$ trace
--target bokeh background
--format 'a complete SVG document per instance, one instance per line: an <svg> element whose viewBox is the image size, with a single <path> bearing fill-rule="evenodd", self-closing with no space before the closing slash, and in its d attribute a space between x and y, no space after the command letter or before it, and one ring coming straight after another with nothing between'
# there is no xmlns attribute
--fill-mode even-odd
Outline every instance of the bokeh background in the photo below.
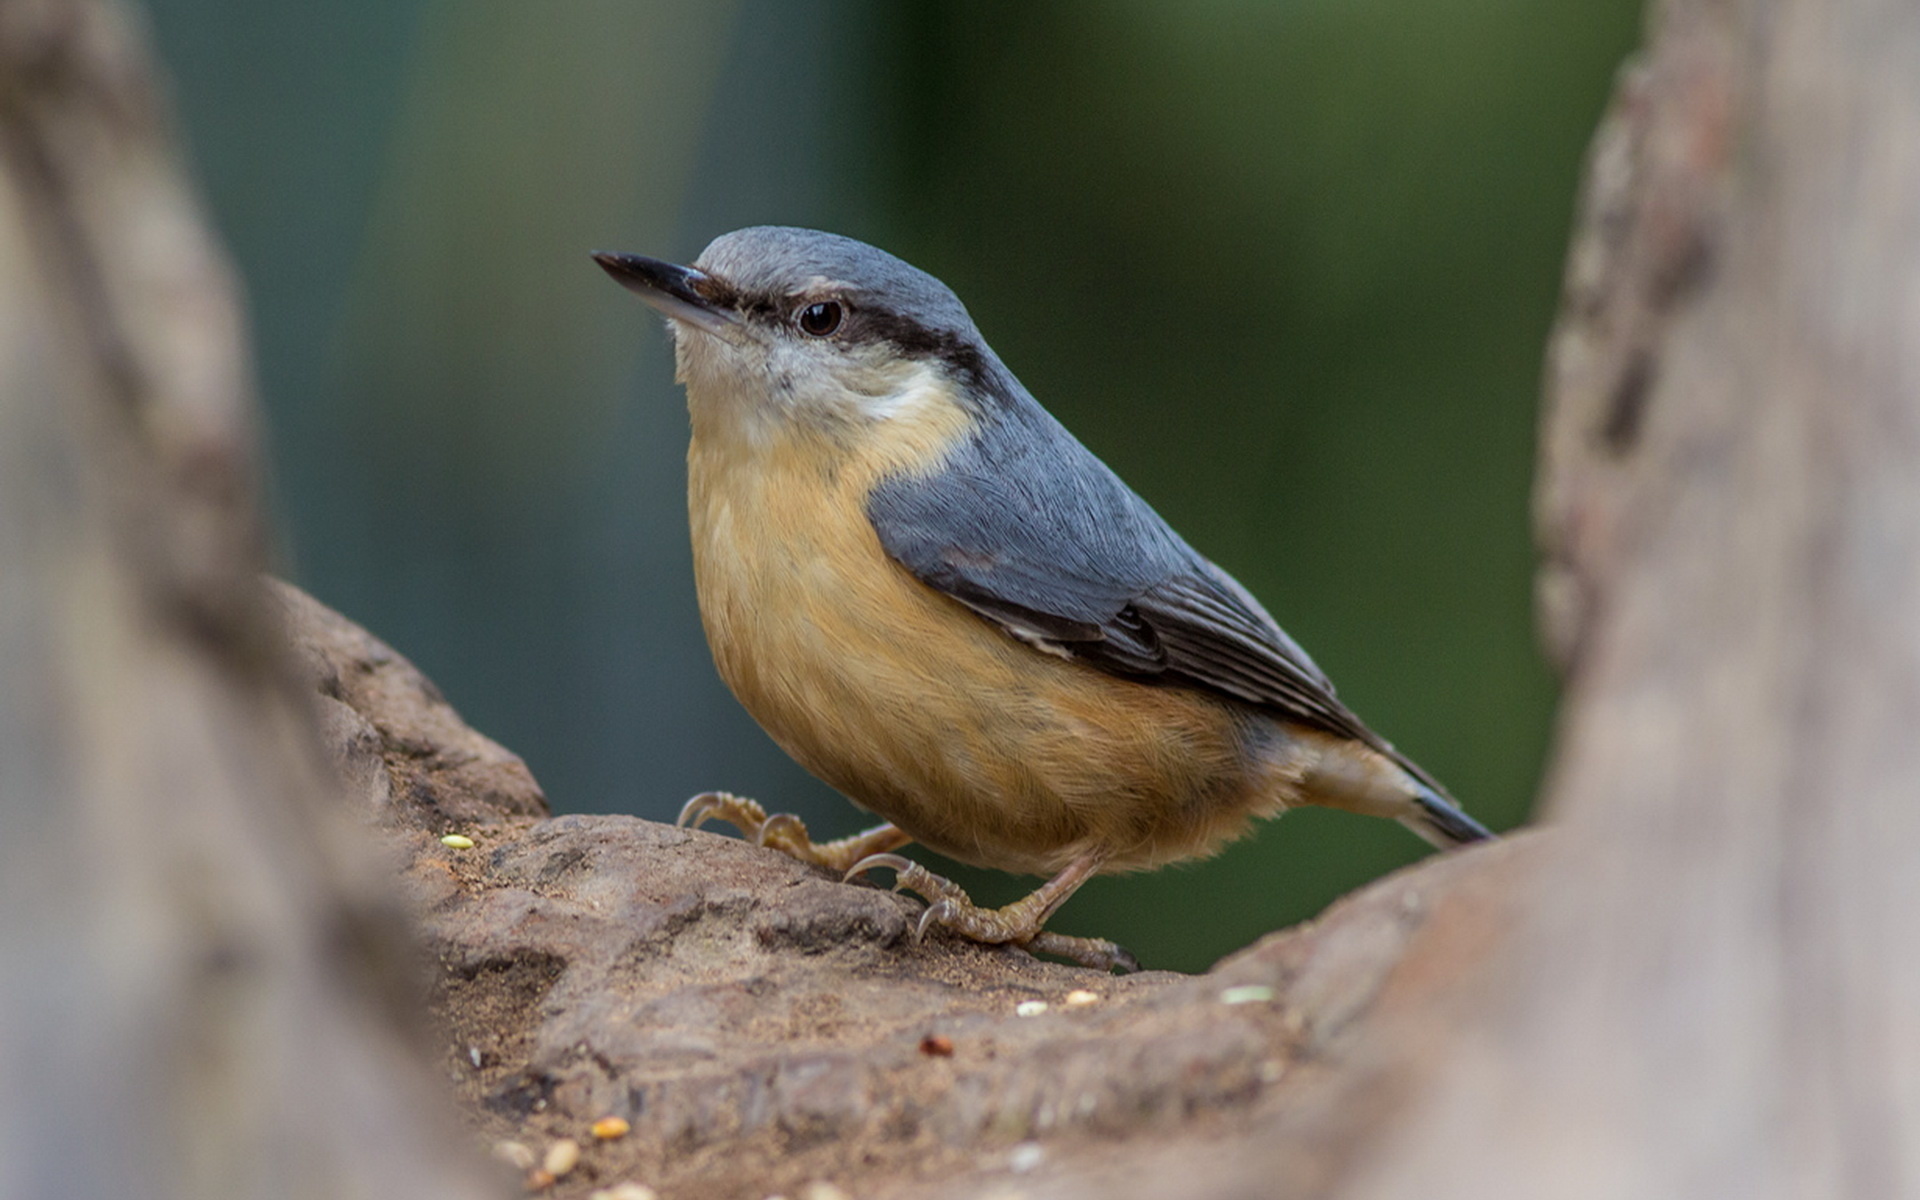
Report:
<svg viewBox="0 0 1920 1200"><path fill-rule="evenodd" d="M1246 581L1339 683L1344 698L1498 828L1525 819L1555 701L1531 634L1528 495L1541 351L1554 306L1580 160L1617 65L1635 42L1637 0L1219 0L1046 3L848 0L149 0L198 174L250 292L285 572L413 657L473 723L526 757L559 811L619 811L667 820L690 793L722 787L804 815L821 837L859 829L864 817L783 758L717 682L698 626L684 522L685 417L661 323L589 263L594 247L689 259L717 233L757 222L814 225L876 242L950 282L1027 386L1204 551ZM1089 885L1053 926L1122 940L1151 965L1195 969L1425 851L1397 825L1301 811L1206 863ZM1032 882L956 869L982 900L1011 900Z"/></svg>

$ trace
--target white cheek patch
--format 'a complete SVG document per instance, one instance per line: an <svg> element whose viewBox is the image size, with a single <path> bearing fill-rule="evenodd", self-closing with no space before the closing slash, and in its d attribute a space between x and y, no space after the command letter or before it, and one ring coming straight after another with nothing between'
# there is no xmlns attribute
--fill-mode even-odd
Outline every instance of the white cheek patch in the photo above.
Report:
<svg viewBox="0 0 1920 1200"><path fill-rule="evenodd" d="M861 415L871 421L888 421L927 416L935 407L943 407L949 403L943 390L931 380L916 380L911 384L896 391L872 397L862 397L858 405Z"/></svg>
<svg viewBox="0 0 1920 1200"><path fill-rule="evenodd" d="M931 365L876 353L866 356L779 338L738 340L675 324L677 380L687 385L692 406L734 426L736 434L759 435L790 420L911 427L943 421L954 407L951 384Z"/></svg>
<svg viewBox="0 0 1920 1200"><path fill-rule="evenodd" d="M950 390L939 373L926 364L874 352L846 354L837 349L799 342L774 345L766 361L764 386L772 403L796 416L814 414L836 420L863 423L915 422L951 407Z"/></svg>
<svg viewBox="0 0 1920 1200"><path fill-rule="evenodd" d="M952 405L948 388L937 372L923 363L915 363L905 369L895 366L884 372L873 372L865 382L879 384L870 392L848 392L852 406L863 419L877 422L922 419L944 410Z"/></svg>

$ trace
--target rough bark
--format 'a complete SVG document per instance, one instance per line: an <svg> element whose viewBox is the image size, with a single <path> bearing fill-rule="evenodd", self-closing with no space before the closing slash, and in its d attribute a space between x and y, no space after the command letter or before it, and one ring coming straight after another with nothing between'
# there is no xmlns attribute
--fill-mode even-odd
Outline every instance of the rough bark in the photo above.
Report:
<svg viewBox="0 0 1920 1200"><path fill-rule="evenodd" d="M9 0L0 6L0 853L0 1196L479 1196L418 1056L420 1022L401 1011L415 992L384 890L355 851L291 670L259 594L251 400L234 293L177 168L141 45L115 10L75 0Z"/></svg>
<svg viewBox="0 0 1920 1200"><path fill-rule="evenodd" d="M1876 1197L1920 1194L1920 960L1911 915L1920 909L1920 463L1920 9L1907 0L1669 0L1656 10L1649 52L1626 74L1594 152L1550 373L1539 514L1548 560L1546 624L1570 679L1548 799L1562 851L1543 872L1507 955L1406 1142L1348 1194L1373 1197Z"/></svg>
<svg viewBox="0 0 1920 1200"><path fill-rule="evenodd" d="M142 49L118 10L85 0L13 0L0 8L0 820L0 1195L453 1196L484 1194L482 1144L456 1133L421 1061L434 1046L473 1128L544 1151L567 1136L588 1142L585 1160L550 1185L567 1196L622 1179L669 1185L676 1194L755 1197L828 1179L864 1195L964 1194L1014 1175L1053 1192L1126 1186L1135 1163L1217 1191L1239 1180L1249 1145L1267 1145L1294 1179L1330 1179L1358 1143L1325 1135L1370 1020L1471 972L1475 937L1527 846L1497 845L1384 882L1312 926L1267 940L1197 980L1162 973L1119 981L1002 950L906 936L917 902L828 879L740 842L619 818L547 817L544 798L517 758L460 723L430 683L374 639L288 589L263 602L251 398L234 289L178 172ZM413 973L400 913L431 951L426 979ZM599 1143L584 1135L604 1115L631 1122L627 1135Z"/></svg>
<svg viewBox="0 0 1920 1200"><path fill-rule="evenodd" d="M919 902L832 877L737 840L614 815L549 818L520 761L461 725L430 684L393 650L296 590L280 588L288 625L316 682L332 748L365 812L392 848L437 972L433 1006L454 1091L477 1129L540 1154L567 1137L587 1147L580 1165L555 1186L562 1197L636 1180L677 1197L794 1195L821 1181L858 1196L962 1196L1017 1184L1037 1196L1130 1193L1142 1171L1178 1179L1181 1194L1218 1194L1288 1179L1296 1190L1335 1177L1396 1099L1355 1079L1374 1024L1400 1011L1432 1012L1434 998L1472 974L1488 927L1532 847L1521 840L1432 861L1351 897L1314 924L1269 937L1199 978L1159 972L1120 978L942 938L916 945L909 933ZM589 1130L607 1116L627 1121L630 1133L601 1142Z"/></svg>
<svg viewBox="0 0 1920 1200"><path fill-rule="evenodd" d="M1920 1193L1920 970L1906 922L1920 898L1920 402L1920 10L1902 0L1667 0L1596 144L1551 367L1540 500L1548 638L1571 680L1549 794L1557 832L1431 860L1193 978L1157 973L1117 981L1000 950L906 937L913 901L834 881L738 842L607 816L554 818L520 762L459 722L431 685L382 644L290 589L261 606L247 378L232 293L177 174L138 48L109 10L76 0L0 4L0 964L0 1195L472 1195L476 1149L435 1122L405 1013L420 1006L381 896L394 876L433 960L428 987L442 1069L478 1131L540 1151L569 1136L587 1144L558 1194L636 1179L684 1196L759 1196L824 1180L860 1196L1889 1196ZM294 633L316 699L289 681L275 615ZM312 739L316 720L348 786L336 790ZM595 1142L589 1123L612 1115L631 1131Z"/></svg>

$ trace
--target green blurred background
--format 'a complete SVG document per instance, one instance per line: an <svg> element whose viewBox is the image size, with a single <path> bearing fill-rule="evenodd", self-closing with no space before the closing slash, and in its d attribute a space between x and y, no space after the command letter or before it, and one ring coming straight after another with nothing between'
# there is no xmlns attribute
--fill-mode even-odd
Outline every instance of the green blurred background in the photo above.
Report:
<svg viewBox="0 0 1920 1200"><path fill-rule="evenodd" d="M1555 301L1580 159L1617 64L1635 41L1638 6L1625 0L1213 0L1049 4L592 0L152 0L150 11L201 180L251 295L286 573L412 656L474 724L525 756L560 811L626 811L665 821L692 792L722 787L804 815L820 836L858 829L864 817L783 758L713 675L696 616L683 511L685 420L661 323L590 264L593 247L689 259L714 235L751 223L809 224L873 241L946 279L1027 386L1203 551L1240 576L1338 681L1344 698L1498 828L1524 819L1539 769L1555 692L1531 640L1527 504L1540 356ZM1053 927L1117 938L1154 966L1195 969L1425 851L1398 825L1302 811L1206 863L1091 884ZM1031 882L956 870L982 900L1010 900Z"/></svg>

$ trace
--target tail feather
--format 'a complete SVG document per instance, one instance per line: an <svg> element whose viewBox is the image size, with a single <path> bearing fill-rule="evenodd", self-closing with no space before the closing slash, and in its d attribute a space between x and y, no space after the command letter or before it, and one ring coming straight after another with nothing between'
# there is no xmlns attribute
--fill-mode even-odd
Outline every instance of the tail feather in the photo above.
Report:
<svg viewBox="0 0 1920 1200"><path fill-rule="evenodd" d="M1415 797L1416 811L1400 818L1401 822L1431 844L1441 849L1491 839L1496 836L1435 788L1423 788Z"/></svg>
<svg viewBox="0 0 1920 1200"><path fill-rule="evenodd" d="M1376 742L1376 748L1388 756L1411 777L1417 787L1413 799L1415 811L1400 817L1400 822L1434 847L1443 849L1475 842L1494 839L1496 835L1470 816L1442 785L1422 767L1381 739Z"/></svg>

